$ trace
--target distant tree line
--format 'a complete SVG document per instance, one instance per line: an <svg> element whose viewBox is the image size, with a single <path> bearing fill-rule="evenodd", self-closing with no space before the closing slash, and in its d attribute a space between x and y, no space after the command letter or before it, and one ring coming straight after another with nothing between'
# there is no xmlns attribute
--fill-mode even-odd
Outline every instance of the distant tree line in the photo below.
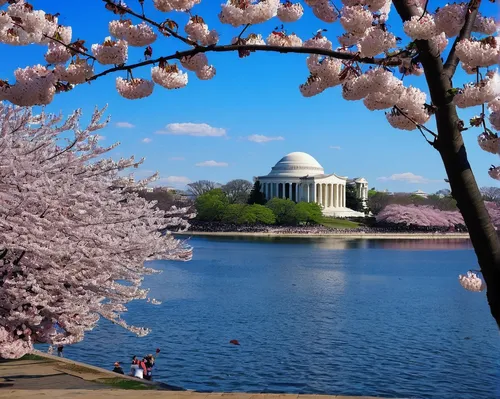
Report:
<svg viewBox="0 0 500 399"><path fill-rule="evenodd" d="M321 222L322 216L321 208L318 204L302 202L296 203L288 199L274 198L266 202L262 194L259 190L259 185L257 181L252 189L247 192L246 202L239 188L233 190L224 189L224 187L212 189L200 195L195 199L196 217L197 220L207 222L219 222L231 224L242 224L249 225L258 224L271 225L275 224L282 225L298 225L317 224ZM235 202L235 198L238 198L238 202Z"/></svg>

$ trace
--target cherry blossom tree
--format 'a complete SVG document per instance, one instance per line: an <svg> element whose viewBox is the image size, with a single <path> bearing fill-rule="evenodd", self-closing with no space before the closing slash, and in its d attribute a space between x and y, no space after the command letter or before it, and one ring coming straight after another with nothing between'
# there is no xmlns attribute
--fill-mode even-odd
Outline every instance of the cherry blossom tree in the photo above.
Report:
<svg viewBox="0 0 500 399"><path fill-rule="evenodd" d="M134 299L145 299L148 291L140 287L143 275L154 271L143 266L146 260L157 259L190 260L192 250L182 242L158 231L171 225L187 227L182 209L173 209L166 213L156 209L155 203L144 200L131 190L148 184L156 176L134 183L133 179L121 177L118 172L141 163L132 158L114 161L103 156L115 146L104 148L99 146L96 131L105 126L101 121L102 111L96 111L86 129L80 129L78 123L80 112L73 113L67 120L51 115L33 115L29 109L0 106L0 358L18 358L30 351L34 343L71 344L83 339L85 331L92 330L101 316L141 336L149 332L146 328L130 326L119 315L126 310L125 304Z"/></svg>
<svg viewBox="0 0 500 399"><path fill-rule="evenodd" d="M422 206L410 205L389 204L376 217L377 223L384 224L406 225L407 226L422 227L447 228L454 227L458 225L464 225L464 221L462 215L457 211L442 211L431 206L421 205Z"/></svg>
<svg viewBox="0 0 500 399"><path fill-rule="evenodd" d="M129 6L121 1L103 0L105 8L116 15L116 20L109 23L110 36L88 49L83 40L72 41L72 28L58 25L58 17L35 9L23 0L0 0L7 10L0 14L0 42L15 45L40 44L49 46L45 58L49 66L37 65L14 71L16 82L0 82L0 98L18 105L37 105L50 103L57 92L70 90L76 85L92 81L114 72L122 72L126 75L116 77L116 88L119 94L128 99L137 99L152 95L156 86L172 89L183 88L193 76L202 80L213 79L217 69L208 61L207 53L237 52L240 58L250 56L254 52L302 53L307 55L305 66L310 74L298 90L305 97L317 95L331 87L342 86L342 98L349 101L362 100L369 111L384 110L388 122L393 128L419 132L431 147L440 153L454 198L467 226L487 288L487 296L492 314L500 327L500 243L485 206L469 163L462 136L464 130L479 129L478 143L482 149L495 155L499 153L499 143L496 131L500 129L500 99L498 95L498 75L492 67L498 63L500 45L497 41L496 22L493 17L480 13L481 0L449 4L432 11L429 0L339 0L338 5L328 0L281 1L277 0L229 0L221 6L219 16L220 23L234 26L235 32L230 43L220 44L217 31L206 24L202 16L195 13L200 0L138 0L134 6ZM322 28L312 37L305 40L284 29L278 28L271 32L251 31L261 23L276 18L289 27L306 13L312 13L318 18L318 27L339 22L345 32L333 43ZM154 58L152 44L160 38L180 47L170 53ZM430 96L416 87L406 86L398 76L421 75L428 87ZM478 115L465 122L458 117L457 109L477 107ZM134 47L140 47L144 54L144 62L128 63L128 53ZM142 67L151 67L151 79L133 77L133 71ZM456 72L459 64L471 80L459 83ZM398 19L406 37L399 38L388 29L397 25ZM500 167L493 166L489 171L491 177L500 181ZM433 117L438 130L433 131L425 125ZM399 17L388 23L389 14L395 11ZM150 16L165 13L160 23Z"/></svg>

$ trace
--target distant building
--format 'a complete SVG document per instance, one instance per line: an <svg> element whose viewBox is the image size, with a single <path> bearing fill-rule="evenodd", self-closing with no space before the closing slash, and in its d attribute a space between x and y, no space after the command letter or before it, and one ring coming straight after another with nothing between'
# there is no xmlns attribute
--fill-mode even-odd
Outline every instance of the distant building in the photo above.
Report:
<svg viewBox="0 0 500 399"><path fill-rule="evenodd" d="M262 191L267 200L277 197L290 199L296 202L316 202L322 206L324 215L339 217L363 217L364 213L355 211L346 207L346 183L355 185L357 195L365 204L368 197L368 182L363 178L350 179L336 174L325 174L324 168L309 154L302 152L294 152L285 156L273 167L268 175L255 178L260 182Z"/></svg>
<svg viewBox="0 0 500 399"><path fill-rule="evenodd" d="M412 195L419 196L423 198L428 198L428 194L423 191L419 189L419 190L412 192Z"/></svg>

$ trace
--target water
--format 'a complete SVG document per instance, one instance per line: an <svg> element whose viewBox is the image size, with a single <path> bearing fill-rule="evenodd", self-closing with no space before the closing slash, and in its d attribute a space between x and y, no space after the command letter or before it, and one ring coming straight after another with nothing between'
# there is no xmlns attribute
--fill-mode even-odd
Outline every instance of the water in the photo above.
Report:
<svg viewBox="0 0 500 399"><path fill-rule="evenodd" d="M149 326L154 330L148 337L138 338L107 322L101 322L97 329L87 334L84 342L65 349L65 356L110 369L116 360L124 361L127 369L131 355L145 355L160 347L154 378L176 386L202 391L235 391L333 394L423 398L500 398L500 342L497 328L490 315L484 293L471 293L461 289L456 276L476 266L475 256L468 241L385 241L324 239L260 240L195 238L191 242L195 249L194 260L188 263L154 262L153 266L163 270L163 274L146 277L145 285L151 287L151 296L164 302L156 307L143 301L131 303L126 318L132 324ZM240 346L228 344L231 339L238 339Z"/></svg>

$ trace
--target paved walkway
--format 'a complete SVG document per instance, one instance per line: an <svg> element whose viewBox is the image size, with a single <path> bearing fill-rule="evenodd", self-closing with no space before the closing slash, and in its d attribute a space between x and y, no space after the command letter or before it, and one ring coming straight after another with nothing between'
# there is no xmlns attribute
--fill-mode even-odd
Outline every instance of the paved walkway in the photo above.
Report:
<svg viewBox="0 0 500 399"><path fill-rule="evenodd" d="M150 399L276 399L377 399L368 397L354 397L327 395L266 394L228 393L203 393L181 390L164 384L138 380L132 377L120 375L103 369L67 359L63 359L38 352L39 357L32 360L0 361L0 399L36 398L61 399L97 399L106 398L135 399L146 396ZM119 384L140 384L142 389L149 389L146 391L139 391L132 389L117 389Z"/></svg>

